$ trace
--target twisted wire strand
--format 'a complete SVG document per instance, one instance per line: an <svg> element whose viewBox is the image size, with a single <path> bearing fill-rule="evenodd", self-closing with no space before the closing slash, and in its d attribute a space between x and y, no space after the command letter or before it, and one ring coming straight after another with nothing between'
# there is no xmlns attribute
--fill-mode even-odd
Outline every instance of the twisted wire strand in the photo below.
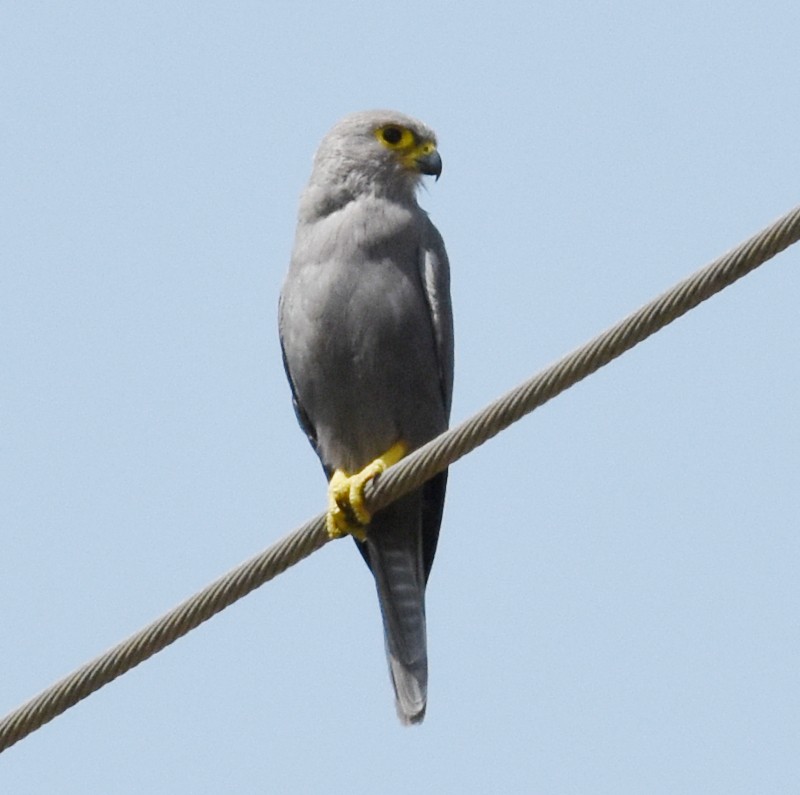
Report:
<svg viewBox="0 0 800 795"><path fill-rule="evenodd" d="M601 334L505 394L468 419L422 446L366 486L364 499L373 511L381 508L401 495L412 490L546 402L598 370L718 292L727 287L800 239L800 207L797 207L754 236L677 284Z"/></svg>
<svg viewBox="0 0 800 795"><path fill-rule="evenodd" d="M800 239L800 207L796 208L745 242L681 282L578 349L488 405L476 415L424 445L366 486L365 501L373 512L415 488L527 414L597 370L754 269ZM94 692L158 652L205 621L326 544L325 517L319 515L248 561L244 562L143 629L59 681L0 720L0 753Z"/></svg>
<svg viewBox="0 0 800 795"><path fill-rule="evenodd" d="M51 686L6 716L0 723L0 753L99 689L166 647L222 610L320 548L329 540L325 528L325 516L319 515L248 561L238 566L174 608L152 623Z"/></svg>

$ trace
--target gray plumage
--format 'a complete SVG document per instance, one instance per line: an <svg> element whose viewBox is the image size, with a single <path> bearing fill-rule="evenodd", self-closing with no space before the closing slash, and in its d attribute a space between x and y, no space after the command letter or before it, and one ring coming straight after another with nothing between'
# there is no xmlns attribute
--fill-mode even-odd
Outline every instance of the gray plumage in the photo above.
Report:
<svg viewBox="0 0 800 795"><path fill-rule="evenodd" d="M336 469L354 475L400 440L413 450L443 431L447 426L451 404L453 369L453 335L448 262L441 237L415 198L422 174L439 174L441 166L433 132L420 122L393 111L372 111L347 116L331 129L318 148L308 186L302 195L291 265L282 290L279 317L282 350L298 419L317 453L329 479ZM447 477L446 472L373 516L364 542L355 542L374 575L383 619L386 650L400 718L405 723L419 723L424 717L427 698L427 657L424 596L438 538Z"/></svg>

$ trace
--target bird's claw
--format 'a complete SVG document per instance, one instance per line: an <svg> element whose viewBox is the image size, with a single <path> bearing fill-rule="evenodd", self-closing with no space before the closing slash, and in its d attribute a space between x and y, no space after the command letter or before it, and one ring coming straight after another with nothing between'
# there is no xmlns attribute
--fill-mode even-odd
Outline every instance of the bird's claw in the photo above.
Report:
<svg viewBox="0 0 800 795"><path fill-rule="evenodd" d="M398 442L385 453L369 464L359 472L349 476L341 470L336 470L330 480L328 491L329 502L326 523L327 531L330 538L338 538L349 533L361 541L366 540L366 529L372 517L364 502L364 491L366 484L402 458L406 452L406 445L402 442Z"/></svg>

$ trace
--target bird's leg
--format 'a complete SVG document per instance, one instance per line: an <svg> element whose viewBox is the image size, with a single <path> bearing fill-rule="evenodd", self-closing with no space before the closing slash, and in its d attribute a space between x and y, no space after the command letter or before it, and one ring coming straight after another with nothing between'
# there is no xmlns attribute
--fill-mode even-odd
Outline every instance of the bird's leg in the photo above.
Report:
<svg viewBox="0 0 800 795"><path fill-rule="evenodd" d="M341 470L336 470L330 480L328 490L329 502L327 518L327 533L332 538L338 538L346 534L351 534L361 541L365 541L366 535L365 529L371 520L371 515L364 505L364 488L368 482L404 457L408 449L403 441L398 442L356 474L348 475Z"/></svg>

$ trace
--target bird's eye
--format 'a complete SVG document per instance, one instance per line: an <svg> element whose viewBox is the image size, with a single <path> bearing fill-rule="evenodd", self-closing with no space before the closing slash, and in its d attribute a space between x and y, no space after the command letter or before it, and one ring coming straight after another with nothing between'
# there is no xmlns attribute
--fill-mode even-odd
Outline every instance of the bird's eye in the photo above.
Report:
<svg viewBox="0 0 800 795"><path fill-rule="evenodd" d="M383 140L390 145L395 145L399 143L403 137L403 133L400 128L393 126L389 126L383 129L382 134Z"/></svg>

